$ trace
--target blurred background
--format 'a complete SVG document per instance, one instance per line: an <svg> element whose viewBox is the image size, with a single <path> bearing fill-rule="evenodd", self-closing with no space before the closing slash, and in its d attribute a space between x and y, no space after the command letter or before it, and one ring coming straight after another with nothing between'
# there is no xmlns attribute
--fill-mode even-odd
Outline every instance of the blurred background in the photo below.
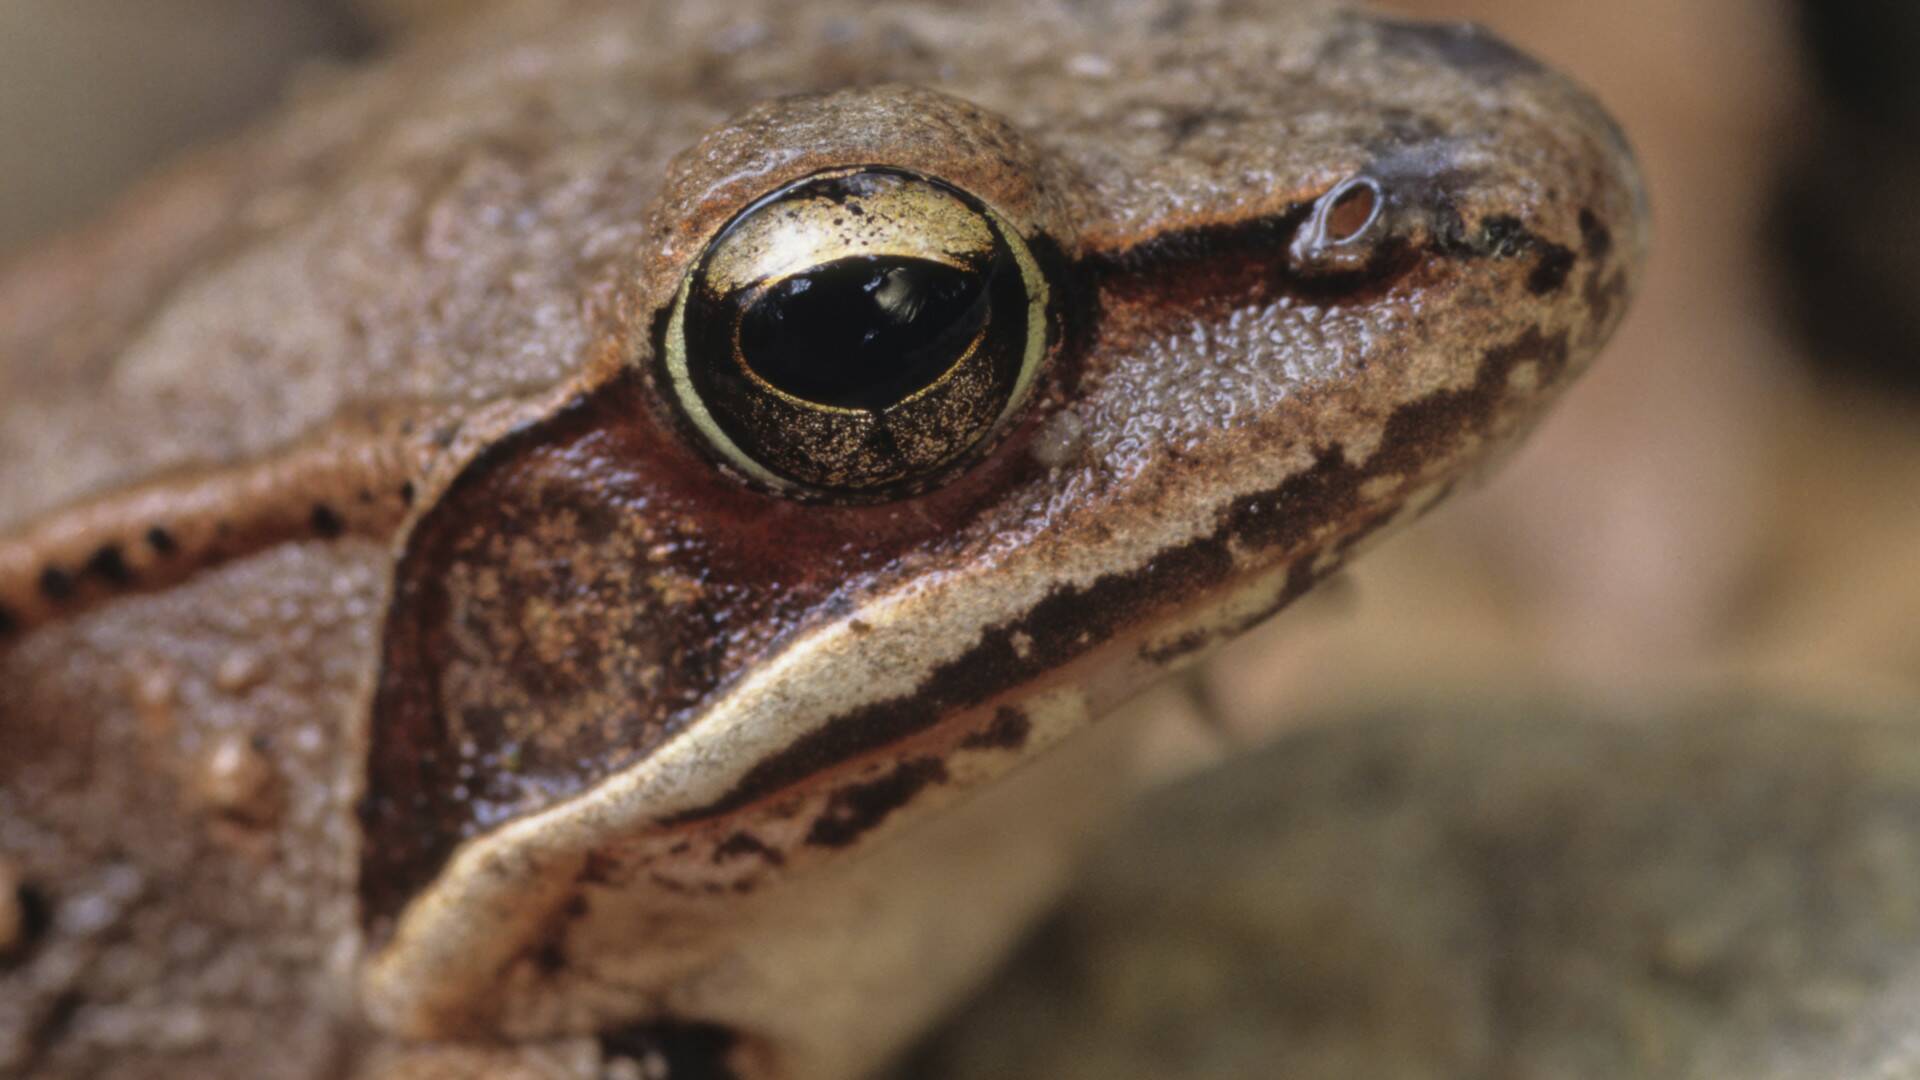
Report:
<svg viewBox="0 0 1920 1080"><path fill-rule="evenodd" d="M1513 919L1626 928L1630 946L1555 929L1546 944L1493 937L1512 969L1457 989L1434 950L1355 946L1404 935L1419 895L1487 846L1419 842L1391 828L1236 841L1328 851L1411 843L1431 859L1398 875L1375 864L1313 889L1287 878L1288 910L1315 911L1384 889L1376 932L1330 931L1327 914L1255 931L1211 896L1171 896L1147 846L1108 845L1090 875L1130 901L1072 900L1013 971L902 1075L1191 1076L1712 1075L1705 1046L1747 1042L1729 1011L1767 1032L1837 1030L1890 980L1919 933L1919 771L1882 737L1920 712L1920 70L1920 5L1889 0L1614 0L1396 0L1410 16L1477 19L1583 81L1616 113L1640 153L1657 210L1655 253L1644 290L1615 344L1528 446L1485 487L1385 543L1357 567L1141 707L1204 720L1168 728L1154 763L1171 778L1214 764L1231 747L1349 726L1371 743L1264 757L1262 780L1189 783L1180 793L1311 788L1302 759L1336 771L1391 759L1409 776L1485 771L1465 788L1408 782L1403 800L1475 837L1527 843L1475 871L1483 885L1557 866L1560 893L1515 892ZM0 9L0 257L31 257L36 241L93 211L153 164L247 122L293 84L376 54L460 5L443 0L168 0L11 0ZM1581 826L1522 836L1474 816L1497 804L1520 816L1577 804L1627 815L1699 815L1718 823L1710 849L1587 851L1618 879L1681 858L1718 867L1747 892L1775 892L1778 911L1724 898L1699 902L1665 876L1661 901L1600 911L1584 889L1611 878L1542 855L1580 848ZM1236 952L1285 957L1286 988L1255 992L1192 945L1117 958L1101 935L1138 939L1143 926L1230 925ZM1608 735L1545 736L1539 758L1513 759L1506 731L1560 724L1679 729L1674 742L1615 744ZM1906 824L1876 856L1867 812L1851 817L1847 793L1870 789ZM1683 800L1713 771L1772 779L1708 805ZM1277 1010L1292 1018L1288 1045L1210 1025L1238 1009L1267 1032ZM1501 802L1530 768L1553 779L1560 802ZM1261 812L1330 824L1366 815L1298 801ZM1639 763L1617 780L1555 766L1569 755ZM1567 975L1624 948L1653 950L1622 973ZM1553 988L1578 1005L1550 1024L1529 1001ZM1046 1001L1038 1034L996 1002ZM1108 1055L1059 1045L1096 1030L1122 1049ZM1157 1049L1232 1046L1210 1067ZM1339 971L1359 953L1392 969L1390 978ZM1838 871L1819 861L1858 842L1867 853ZM1230 876L1247 855L1182 872ZM1298 1034L1312 1024L1346 1034L1339 1046ZM1419 720L1439 736L1415 746L1398 741ZM1864 865L1873 887L1841 888ZM1298 938L1342 943L1302 953ZM1686 992L1644 991L1658 977ZM1824 762L1817 784L1800 763Z"/></svg>

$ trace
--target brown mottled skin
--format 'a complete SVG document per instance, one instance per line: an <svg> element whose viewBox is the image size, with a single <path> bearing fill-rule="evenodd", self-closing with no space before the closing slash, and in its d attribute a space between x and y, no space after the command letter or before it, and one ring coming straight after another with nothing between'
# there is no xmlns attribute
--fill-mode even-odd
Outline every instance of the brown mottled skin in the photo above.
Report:
<svg viewBox="0 0 1920 1080"><path fill-rule="evenodd" d="M1332 571L1374 530L1426 508L1537 417L1616 325L1644 254L1644 210L1626 145L1588 97L1483 32L1279 2L665 4L507 2L297 98L270 124L139 189L109 218L0 275L0 861L19 886L11 941L0 941L0 1071L43 1076L597 1076L614 1061L666 1061L677 1076L835 1077L868 1069L982 970L1045 889L1004 886L1076 821L1066 786L1011 819L983 787L1166 670L1270 613ZM880 503L795 498L744 485L718 467L666 404L657 382L663 310L714 232L759 195L821 169L865 163L933 175L992 206L1025 237L1054 285L1049 365L1033 405L1002 441L935 489Z"/></svg>

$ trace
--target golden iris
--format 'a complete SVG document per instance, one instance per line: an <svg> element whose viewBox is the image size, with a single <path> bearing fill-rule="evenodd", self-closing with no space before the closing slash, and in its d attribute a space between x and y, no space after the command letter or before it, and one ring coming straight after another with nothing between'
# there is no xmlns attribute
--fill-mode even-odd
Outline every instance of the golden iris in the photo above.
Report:
<svg viewBox="0 0 1920 1080"><path fill-rule="evenodd" d="M885 494L915 488L991 441L1023 406L1048 353L1048 285L1025 242L999 214L948 184L897 169L862 167L816 174L783 187L746 208L721 231L689 273L674 303L662 351L667 385L681 413L721 460L763 485L786 491Z"/></svg>

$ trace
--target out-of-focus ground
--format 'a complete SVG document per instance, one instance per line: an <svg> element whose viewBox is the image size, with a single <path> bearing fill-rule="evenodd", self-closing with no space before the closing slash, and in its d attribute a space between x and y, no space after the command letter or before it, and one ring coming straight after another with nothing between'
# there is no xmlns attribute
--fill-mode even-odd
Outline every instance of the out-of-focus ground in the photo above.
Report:
<svg viewBox="0 0 1920 1080"><path fill-rule="evenodd" d="M1217 655L1183 693L1161 690L1144 707L1190 712L1203 702L1232 743L1294 737L1282 750L1174 795L1230 802L1155 810L1180 823L1097 860L1093 881L971 1013L971 1023L936 1041L908 1075L1268 1076L1278 1007L1301 1075L1750 1075L1702 1066L1794 1027L1836 1029L1911 953L1920 877L1909 858L1920 808L1906 728L1920 702L1920 359L1852 301L1871 292L1882 312L1919 312L1920 149L1887 144L1885 158L1916 162L1904 175L1868 174L1883 140L1857 122L1836 140L1786 0L1396 0L1409 15L1481 20L1594 88L1638 146L1657 213L1654 256L1643 292L1615 343L1539 433L1489 484L1377 548L1353 572ZM0 12L0 257L94 207L157 158L232 126L312 65L333 64L383 33L411 32L452 0L174 0L160 7L107 0L13 0ZM1055 1033L1136 1023L1107 1050L1186 1040L1192 1068L1142 1056L1100 1066L1102 1050L1036 1047L1016 1065L971 1051L1012 1040L1004 1003ZM1221 756L1197 724L1159 746L1161 769L1180 773ZM1810 304L1852 331L1846 348L1799 333L1789 314ZM1789 177L1797 177L1799 245L1776 245ZM1655 744L1579 725L1625 718ZM1251 1017L1242 1029L1201 1023L1239 1006ZM1464 925L1489 952L1449 953ZM1490 722L1459 702L1507 700ZM1363 777L1350 790L1315 782L1342 770ZM1356 716L1351 744L1318 742Z"/></svg>

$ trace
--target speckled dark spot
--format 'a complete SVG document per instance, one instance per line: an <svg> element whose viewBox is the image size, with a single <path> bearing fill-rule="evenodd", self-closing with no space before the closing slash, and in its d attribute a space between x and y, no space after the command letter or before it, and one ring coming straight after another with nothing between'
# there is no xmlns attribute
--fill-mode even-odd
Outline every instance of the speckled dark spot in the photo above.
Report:
<svg viewBox="0 0 1920 1080"><path fill-rule="evenodd" d="M690 895L695 891L685 883L656 871L649 874L648 879L654 886L672 894L681 895Z"/></svg>
<svg viewBox="0 0 1920 1080"><path fill-rule="evenodd" d="M1435 246L1441 253L1458 258L1477 258L1511 259L1537 253L1537 261L1527 280L1527 287L1534 296L1545 296L1563 288L1578 260L1575 251L1536 234L1522 219L1508 215L1492 216L1482 221L1477 231L1469 232L1465 222L1442 215L1436 230Z"/></svg>
<svg viewBox="0 0 1920 1080"><path fill-rule="evenodd" d="M1031 733L1033 722L1024 710L1013 706L1001 706L996 711L991 721L986 727L967 736L959 743L964 749L1015 751L1024 746Z"/></svg>
<svg viewBox="0 0 1920 1080"><path fill-rule="evenodd" d="M178 553L178 543L168 530L158 525L148 529L145 536L146 545L155 555L165 559Z"/></svg>
<svg viewBox="0 0 1920 1080"><path fill-rule="evenodd" d="M739 1075L729 1059L740 1038L730 1029L712 1024L666 1020L656 1021L600 1034L602 1054L615 1061L623 1059L634 1064L664 1063L664 1077L670 1080L738 1080Z"/></svg>
<svg viewBox="0 0 1920 1080"><path fill-rule="evenodd" d="M1139 654L1142 659L1154 664L1164 666L1205 648L1215 640L1215 634L1209 630L1191 630L1167 641L1142 644Z"/></svg>
<svg viewBox="0 0 1920 1080"><path fill-rule="evenodd" d="M530 952L530 958L543 975L557 974L566 968L566 927L588 917L588 896L576 893L566 898L537 945Z"/></svg>
<svg viewBox="0 0 1920 1080"><path fill-rule="evenodd" d="M325 540L340 537L345 531L345 521L335 509L325 503L318 503L313 506L310 518L310 524L314 533Z"/></svg>
<svg viewBox="0 0 1920 1080"><path fill-rule="evenodd" d="M1540 246L1539 259L1527 282L1528 289L1534 296L1545 296L1556 292L1564 287L1578 259L1571 249L1561 245L1543 242Z"/></svg>
<svg viewBox="0 0 1920 1080"><path fill-rule="evenodd" d="M849 846L911 800L926 787L946 781L947 771L943 762L935 758L918 758L902 762L880 779L847 785L830 795L826 808L810 829L805 841L810 845L836 848Z"/></svg>
<svg viewBox="0 0 1920 1080"><path fill-rule="evenodd" d="M586 917L589 911L587 899L583 892L575 891L549 917L537 943L525 954L539 971L548 976L558 974L569 966L564 944L568 929L572 924Z"/></svg>
<svg viewBox="0 0 1920 1080"><path fill-rule="evenodd" d="M1232 639L1249 628L1266 620L1310 591L1326 577L1339 569L1338 563L1318 573L1311 567L1315 560L1307 557L1289 566L1285 583L1273 601L1247 614L1230 624L1204 631L1193 631L1156 646L1142 646L1141 658L1164 665ZM1371 515L1338 543L1342 550L1359 542L1391 518L1391 514Z"/></svg>
<svg viewBox="0 0 1920 1080"><path fill-rule="evenodd" d="M1579 214L1578 223L1584 250L1589 257L1602 260L1613 251L1613 237L1611 231L1591 209L1584 209Z"/></svg>
<svg viewBox="0 0 1920 1080"><path fill-rule="evenodd" d="M0 948L0 970L4 970L27 958L52 927L55 912L52 900L41 888L29 881L15 885L15 900L19 907L21 922L17 939L10 948Z"/></svg>
<svg viewBox="0 0 1920 1080"><path fill-rule="evenodd" d="M1505 393L1509 375L1521 362L1538 362L1542 383L1555 381L1564 370L1570 354L1565 333L1547 335L1533 327L1513 341L1487 351L1472 385L1458 389L1439 391L1399 407L1389 419L1380 449L1372 460L1379 472L1409 474L1438 450L1438 446L1459 437L1462 432L1481 430Z"/></svg>
<svg viewBox="0 0 1920 1080"><path fill-rule="evenodd" d="M1597 271L1589 276L1583 295L1594 324L1603 327L1611 326L1624 307L1629 293L1628 277L1625 271L1617 269L1610 274L1603 275Z"/></svg>
<svg viewBox="0 0 1920 1080"><path fill-rule="evenodd" d="M742 831L733 834L715 848L711 859L716 865L733 859L751 856L758 857L775 866L784 865L786 860L783 853L767 845L753 834Z"/></svg>
<svg viewBox="0 0 1920 1080"><path fill-rule="evenodd" d="M541 974L550 978L565 970L568 965L562 942L554 940L546 940L533 950L531 959L535 967Z"/></svg>
<svg viewBox="0 0 1920 1080"><path fill-rule="evenodd" d="M122 549L117 545L109 544L101 547L89 558L84 568L86 574L114 587L125 587L133 584L134 576L125 559Z"/></svg>
<svg viewBox="0 0 1920 1080"><path fill-rule="evenodd" d="M1243 110L1219 108L1205 105L1193 105L1168 109L1167 114L1170 149L1176 149L1189 142L1210 124L1219 123L1225 126L1245 121Z"/></svg>
<svg viewBox="0 0 1920 1080"><path fill-rule="evenodd" d="M38 579L38 588L46 599L58 603L72 598L76 589L76 582L74 576L62 567L50 566L44 567Z"/></svg>
<svg viewBox="0 0 1920 1080"><path fill-rule="evenodd" d="M617 884L619 864L614 858L596 851L588 853L575 879L576 884L583 885L609 886Z"/></svg>
<svg viewBox="0 0 1920 1080"><path fill-rule="evenodd" d="M1535 244L1534 236L1521 220L1511 216L1502 215L1488 218L1482 225L1480 236L1476 243L1477 253L1494 258L1509 258L1516 257L1530 250Z"/></svg>
<svg viewBox="0 0 1920 1080"><path fill-rule="evenodd" d="M409 507L413 505L417 495L415 485L411 480L400 484L399 495L403 504Z"/></svg>

